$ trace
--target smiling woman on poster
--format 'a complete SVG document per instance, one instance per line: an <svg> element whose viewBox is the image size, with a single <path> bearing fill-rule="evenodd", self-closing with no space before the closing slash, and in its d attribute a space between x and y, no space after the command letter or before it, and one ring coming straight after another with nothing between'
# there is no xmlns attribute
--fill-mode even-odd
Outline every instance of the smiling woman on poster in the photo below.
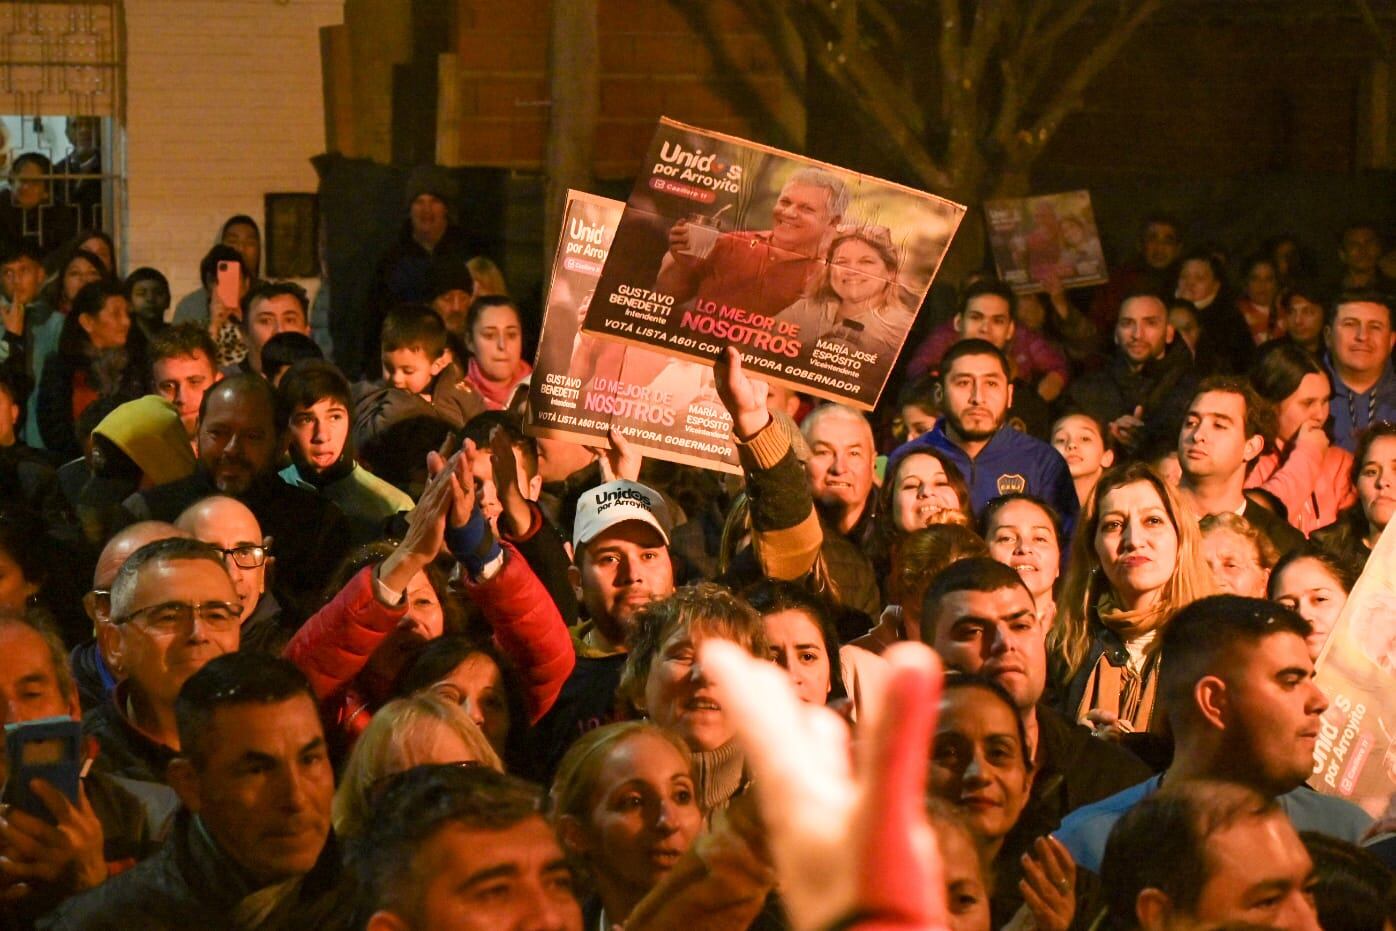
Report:
<svg viewBox="0 0 1396 931"><path fill-rule="evenodd" d="M800 327L798 337L809 353L819 340L840 342L850 349L876 356L876 367L889 365L916 316L913 309L905 305L898 277L898 257L888 229L882 226L841 227L831 242L826 263L809 296L782 310L775 319Z"/></svg>

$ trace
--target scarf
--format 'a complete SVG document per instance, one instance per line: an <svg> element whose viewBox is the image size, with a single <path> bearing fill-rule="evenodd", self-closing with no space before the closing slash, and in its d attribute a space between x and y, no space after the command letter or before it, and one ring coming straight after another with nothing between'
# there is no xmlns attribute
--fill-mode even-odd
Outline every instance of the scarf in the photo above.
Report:
<svg viewBox="0 0 1396 931"><path fill-rule="evenodd" d="M522 358L506 384L496 383L486 378L476 359L472 357L468 361L466 379L479 393L485 400L487 408L493 410L504 410L516 385L532 373L532 366Z"/></svg>
<svg viewBox="0 0 1396 931"><path fill-rule="evenodd" d="M693 770L695 786L699 804L702 809L709 812L725 808L735 794L742 788L744 781L744 758L736 742L731 741L712 751L698 751L693 753Z"/></svg>
<svg viewBox="0 0 1396 931"><path fill-rule="evenodd" d="M1113 594L1108 592L1099 598L1096 605L1096 613L1102 624L1126 642L1133 640L1144 634L1156 631L1162 624L1167 613L1165 606L1157 605L1131 611L1119 608Z"/></svg>
<svg viewBox="0 0 1396 931"><path fill-rule="evenodd" d="M1102 652L1090 672L1077 714L1077 720L1082 720L1088 711L1099 709L1116 713L1122 729L1133 731L1149 730L1154 723L1153 711L1155 706L1158 675L1161 660L1156 650L1146 647L1144 661L1136 668L1131 661L1119 666L1111 661L1109 651ZM1102 624L1126 643L1145 637L1152 641L1166 614L1166 607L1159 605L1132 611L1117 608L1113 594L1107 593L1096 602L1096 613Z"/></svg>

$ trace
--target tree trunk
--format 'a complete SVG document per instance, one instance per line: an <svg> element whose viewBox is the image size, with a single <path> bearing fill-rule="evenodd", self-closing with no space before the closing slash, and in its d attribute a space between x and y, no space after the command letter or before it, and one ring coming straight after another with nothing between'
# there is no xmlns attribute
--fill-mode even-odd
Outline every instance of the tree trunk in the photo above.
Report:
<svg viewBox="0 0 1396 931"><path fill-rule="evenodd" d="M594 145L599 109L600 64L599 51L598 0L552 0L549 57L550 110L546 148L546 201L544 207L544 268L551 268L569 188L589 190L593 183Z"/></svg>

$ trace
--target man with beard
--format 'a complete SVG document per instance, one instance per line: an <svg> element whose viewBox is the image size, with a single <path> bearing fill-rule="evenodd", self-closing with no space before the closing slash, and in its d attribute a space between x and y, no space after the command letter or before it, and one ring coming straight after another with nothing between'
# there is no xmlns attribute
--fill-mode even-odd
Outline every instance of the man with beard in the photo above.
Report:
<svg viewBox="0 0 1396 931"><path fill-rule="evenodd" d="M970 488L972 507L977 515L991 499L1008 493L1033 494L1051 503L1062 516L1067 529L1073 524L1079 507L1072 479L1066 462L1053 446L1004 425L1013 394L1008 361L1001 350L985 340L971 339L956 343L943 359L936 392L943 415L929 432L895 450L889 460L886 474L894 474L897 460L918 448L928 446L946 454L956 464Z"/></svg>
<svg viewBox="0 0 1396 931"><path fill-rule="evenodd" d="M1188 780L1213 779L1238 783L1278 801L1297 831L1311 830L1357 843L1372 820L1354 804L1315 792L1304 783L1313 769L1314 752L1327 699L1314 681L1314 669L1305 640L1311 631L1310 624L1293 611L1269 601L1219 594L1198 600L1179 612L1161 633L1158 695L1176 743L1172 762L1164 773L1068 815L1057 834L1079 865L1099 873L1111 829L1126 813L1165 784L1171 787Z"/></svg>
<svg viewBox="0 0 1396 931"><path fill-rule="evenodd" d="M307 490L286 484L276 473L276 464L282 435L277 426L275 389L259 375L244 373L225 378L203 395L197 435L198 465L193 475L131 495L122 505L133 518L173 521L190 505L207 496L220 493L241 501L254 513L263 532L277 541L277 584L301 616L310 616L318 606L325 584L352 542L349 526L343 512L331 502Z"/></svg>
<svg viewBox="0 0 1396 931"><path fill-rule="evenodd" d="M531 734L538 771L532 775L549 777L570 744L585 732L616 719L616 692L626 657L626 645L634 614L644 605L672 594L674 587L674 569L669 550L672 523L667 503L656 491L636 482L621 479L593 487L580 498L573 527L573 563L568 574L586 613L586 620L571 631L577 662L551 710L538 721Z"/></svg>
<svg viewBox="0 0 1396 931"><path fill-rule="evenodd" d="M1136 451L1147 446L1147 439L1174 435L1183 412L1176 395L1188 392L1196 382L1188 350L1168 322L1168 307L1160 297L1151 293L1137 293L1124 298L1114 329L1115 352L1105 366L1086 373L1072 382L1065 396L1070 406L1085 412L1107 427L1111 441L1127 450Z"/></svg>

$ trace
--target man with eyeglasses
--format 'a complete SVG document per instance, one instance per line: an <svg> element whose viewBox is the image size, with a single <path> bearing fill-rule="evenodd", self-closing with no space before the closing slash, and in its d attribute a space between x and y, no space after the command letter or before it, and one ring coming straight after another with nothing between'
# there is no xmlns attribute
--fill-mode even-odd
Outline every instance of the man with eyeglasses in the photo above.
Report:
<svg viewBox="0 0 1396 931"><path fill-rule="evenodd" d="M212 496L196 503L184 511L175 522L176 526L195 538L220 550L242 606L240 649L278 655L297 625L294 620L287 618L276 596L267 584L267 570L271 563L272 538L264 536L259 523L250 509L235 499L224 496Z"/></svg>
<svg viewBox="0 0 1396 931"><path fill-rule="evenodd" d="M100 629L110 621L110 590L117 573L132 553L149 543L164 539L188 536L183 530L168 523L157 521L145 521L127 526L112 536L100 553L93 576L93 587L83 596L82 603L85 613L93 625L93 639L74 648L68 659L83 712L88 712L109 701L118 681L110 660L103 652L99 636Z"/></svg>
<svg viewBox="0 0 1396 931"><path fill-rule="evenodd" d="M112 774L147 782L165 782L165 769L180 749L173 705L183 683L212 658L239 650L242 605L219 550L198 540L174 538L148 544L135 551L116 574L110 593L110 622L98 628L102 649L120 680L111 698L84 718L84 732L98 741L101 751L96 766Z"/></svg>

